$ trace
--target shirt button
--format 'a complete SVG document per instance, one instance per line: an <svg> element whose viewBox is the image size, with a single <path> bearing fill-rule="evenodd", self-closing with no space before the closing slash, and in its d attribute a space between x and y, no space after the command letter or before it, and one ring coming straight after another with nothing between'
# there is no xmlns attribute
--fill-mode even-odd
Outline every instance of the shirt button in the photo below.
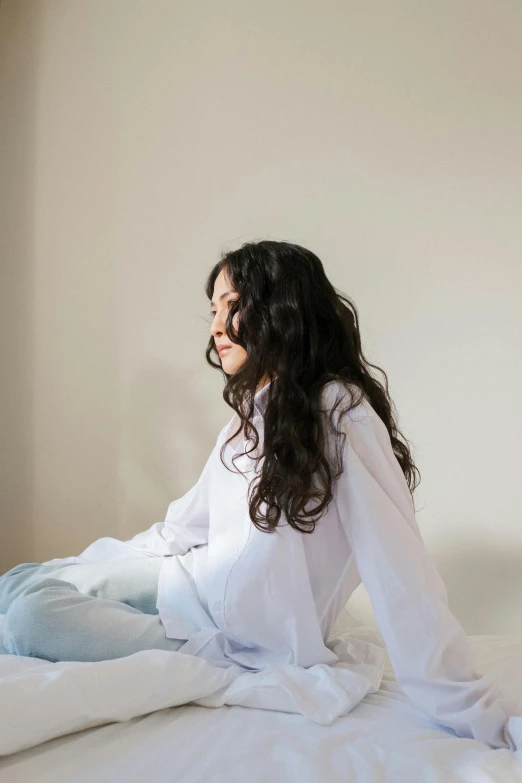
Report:
<svg viewBox="0 0 522 783"><path fill-rule="evenodd" d="M214 601L213 608L216 610L221 610L223 605L222 601L216 601L215 603Z"/></svg>

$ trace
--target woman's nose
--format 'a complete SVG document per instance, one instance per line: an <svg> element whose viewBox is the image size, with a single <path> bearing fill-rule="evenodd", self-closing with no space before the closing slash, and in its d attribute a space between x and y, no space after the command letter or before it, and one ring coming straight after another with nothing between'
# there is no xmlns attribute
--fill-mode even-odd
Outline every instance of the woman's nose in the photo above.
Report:
<svg viewBox="0 0 522 783"><path fill-rule="evenodd" d="M210 329L211 335L215 337L220 336L223 332L223 327L219 316L215 316Z"/></svg>

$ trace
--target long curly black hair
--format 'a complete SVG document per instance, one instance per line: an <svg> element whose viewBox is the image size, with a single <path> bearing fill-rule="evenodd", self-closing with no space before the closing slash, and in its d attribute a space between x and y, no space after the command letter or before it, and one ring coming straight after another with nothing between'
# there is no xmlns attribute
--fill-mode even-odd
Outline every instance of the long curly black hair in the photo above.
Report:
<svg viewBox="0 0 522 783"><path fill-rule="evenodd" d="M388 394L388 379L385 371L367 361L362 352L357 309L351 299L333 286L327 278L321 260L310 250L289 242L264 240L244 244L236 250L223 252L211 271L205 285L206 296L212 301L215 281L222 269L238 296L229 309L225 327L229 341L242 345L248 356L237 372L228 375L223 369L212 336L204 354L210 366L222 371L226 379L223 398L239 417L239 427L221 447L221 461L227 444L243 429L246 441L253 442L252 449L236 454L232 461L259 448L259 434L253 424L254 396L262 380L276 378L277 390L271 382L264 417L263 453L264 461L257 480L249 487L249 512L253 525L265 532L274 532L283 511L289 525L302 533L313 533L316 523L326 511L333 496L331 483L342 473L342 461L334 470L327 453L324 412L320 406L321 389L330 381L348 382L356 391L341 417L366 397L387 428L394 453L404 474L412 496L416 487L415 474L419 475L406 440L397 428L395 407ZM384 375L384 386L368 371L370 366ZM237 330L232 326L235 313L239 312ZM308 508L311 500L319 502L313 509ZM333 409L328 421L332 427ZM266 513L259 511L264 502Z"/></svg>

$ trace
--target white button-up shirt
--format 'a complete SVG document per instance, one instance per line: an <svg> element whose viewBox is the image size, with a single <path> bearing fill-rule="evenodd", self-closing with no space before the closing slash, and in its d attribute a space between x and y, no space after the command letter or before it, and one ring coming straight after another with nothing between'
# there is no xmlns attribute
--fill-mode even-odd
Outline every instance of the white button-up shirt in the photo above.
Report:
<svg viewBox="0 0 522 783"><path fill-rule="evenodd" d="M459 736L479 739L495 747L516 747L504 731L509 714L516 714L516 705L500 697L492 681L476 672L471 646L461 625L449 610L445 586L421 538L406 480L392 448L386 427L366 398L340 420L346 438L343 449L343 473L334 483L334 498L312 534L301 533L285 523L284 514L275 533L260 532L250 521L247 500L248 482L255 476L253 460L248 454L235 462L248 478L235 471L230 457L246 449L242 431L224 452L229 471L220 461L220 449L229 434L237 430L237 415L224 426L196 484L182 497L170 503L165 520L125 542L104 538L93 543L76 560L89 562L143 555L164 555L159 581L157 607L168 637L186 640L179 652L201 656L219 666L237 665L256 672L273 665L294 673L291 687L302 691L302 699L315 699L308 682L294 674L316 664L324 664L323 698L330 687L332 704L337 697L339 667L365 673L377 690L384 668L384 648L375 643L336 643L331 638L334 623L353 591L364 582L399 685L410 700L437 724L453 729ZM321 406L328 413L339 395L345 396L338 409L346 407L350 387L336 380L323 386ZM256 393L254 423L259 433L259 452L263 445L263 419L269 383ZM352 699L355 704L369 689L368 680L366 690ZM333 421L340 427L337 412Z"/></svg>

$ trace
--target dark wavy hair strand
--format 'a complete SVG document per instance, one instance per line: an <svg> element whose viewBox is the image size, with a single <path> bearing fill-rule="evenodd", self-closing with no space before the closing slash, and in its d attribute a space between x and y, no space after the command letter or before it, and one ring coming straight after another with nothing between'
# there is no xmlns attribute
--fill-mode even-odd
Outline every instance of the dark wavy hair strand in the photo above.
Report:
<svg viewBox="0 0 522 783"><path fill-rule="evenodd" d="M246 442L252 442L252 448L234 456L233 461L258 449L259 435L253 423L254 396L262 379L277 379L269 388L264 420L263 454L264 460L258 480L249 485L249 512L253 525L265 532L274 532L283 513L289 525L302 533L312 533L318 520L324 515L333 496L332 485L342 471L342 460L338 457L335 470L327 453L326 424L320 404L321 391L328 382L338 380L358 390L350 396L350 404L340 412L338 421L366 396L388 431L394 453L401 467L412 495L419 482L414 480L419 473L406 440L397 428L395 407L390 397L386 372L365 359L362 351L358 312L352 300L329 282L319 257L306 248L289 242L264 240L244 244L236 250L224 252L207 277L204 291L211 302L217 277L222 269L238 295L229 309L225 326L228 339L244 348L248 356L239 370L229 375L223 369L212 337L204 354L208 363L222 372L226 380L222 398L238 415L239 427L221 447L221 461L227 444L243 429ZM384 385L372 375L369 368L377 370L384 376ZM337 437L343 435L333 424L334 407L329 418L329 426L335 428ZM239 313L237 332L233 327L235 312Z"/></svg>

